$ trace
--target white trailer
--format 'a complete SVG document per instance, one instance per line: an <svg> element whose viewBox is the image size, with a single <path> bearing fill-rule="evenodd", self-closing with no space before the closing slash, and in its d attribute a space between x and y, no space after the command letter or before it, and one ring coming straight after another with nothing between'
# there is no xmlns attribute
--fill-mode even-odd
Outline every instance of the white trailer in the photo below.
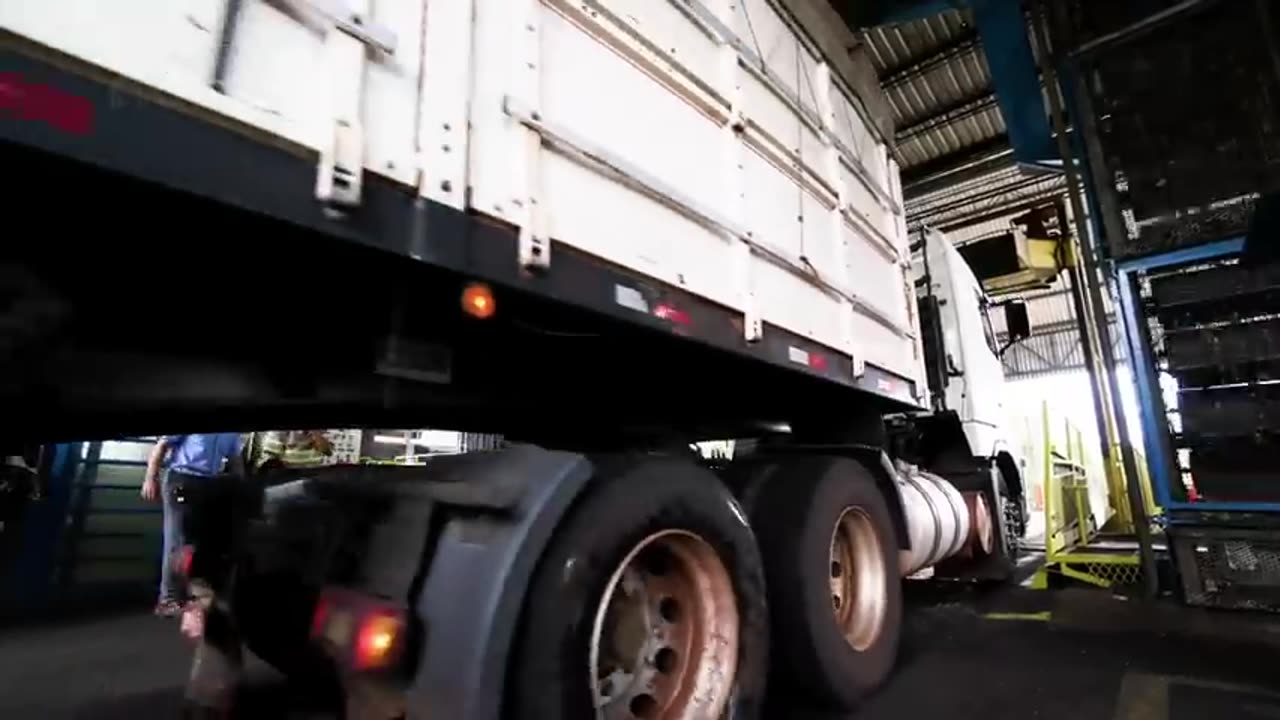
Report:
<svg viewBox="0 0 1280 720"><path fill-rule="evenodd" d="M421 468L326 468L269 489L234 597L221 606L251 648L289 673L314 669L311 648L322 647L358 717L758 718L768 675L830 705L849 707L887 678L897 651L904 574L1002 578L1010 572L1023 519L1021 475L999 433L1000 366L980 287L945 238L907 237L897 165L871 111L879 99L854 87L842 41L853 37L826 4L751 0L64 0L0 3L0 146L11 175L25 180L10 198L38 228L40 242L6 244L4 288L23 300L3 332L12 353L0 393L33 438L80 432L259 426L430 426L496 432L542 445L431 460ZM238 668L224 639L199 644L200 667L224 676L192 684L192 702L217 705ZM674 446L739 437L733 461L707 464Z"/></svg>

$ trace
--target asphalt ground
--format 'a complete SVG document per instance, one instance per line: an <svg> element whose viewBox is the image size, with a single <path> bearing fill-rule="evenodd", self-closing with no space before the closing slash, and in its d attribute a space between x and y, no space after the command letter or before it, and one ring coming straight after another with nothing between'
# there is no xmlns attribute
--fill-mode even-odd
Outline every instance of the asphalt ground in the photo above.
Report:
<svg viewBox="0 0 1280 720"><path fill-rule="evenodd" d="M907 595L908 609L899 668L888 684L852 716L803 707L779 687L765 716L769 719L819 720L928 718L987 720L998 718L1142 720L1280 720L1280 616L1192 610L1167 601L1151 607L1095 590L1033 591L1020 588L988 591L966 587L912 584ZM177 718L190 650L172 622L136 613L0 630L0 718ZM265 665L252 661L237 713L241 717L333 718L313 688L291 687Z"/></svg>

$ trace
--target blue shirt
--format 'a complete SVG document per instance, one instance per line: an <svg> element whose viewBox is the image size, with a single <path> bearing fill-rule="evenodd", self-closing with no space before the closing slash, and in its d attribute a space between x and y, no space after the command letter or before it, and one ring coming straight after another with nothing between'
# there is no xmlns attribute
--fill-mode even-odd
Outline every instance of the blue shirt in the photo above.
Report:
<svg viewBox="0 0 1280 720"><path fill-rule="evenodd" d="M225 464L241 450L241 436L237 433L218 433L214 434L191 434L166 436L163 440L171 450L168 465L169 470L198 476L211 477L223 473Z"/></svg>

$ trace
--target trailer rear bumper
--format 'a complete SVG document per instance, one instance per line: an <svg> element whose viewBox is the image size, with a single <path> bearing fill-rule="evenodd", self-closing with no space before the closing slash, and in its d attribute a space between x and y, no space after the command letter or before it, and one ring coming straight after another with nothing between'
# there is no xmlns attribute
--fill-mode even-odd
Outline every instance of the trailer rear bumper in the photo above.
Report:
<svg viewBox="0 0 1280 720"><path fill-rule="evenodd" d="M555 528L593 474L593 465L585 456L519 444L503 450L442 457L416 467L348 466L311 471L313 476L268 490L266 515L252 539L236 605L236 617L249 648L275 642L287 661L297 657L304 642L322 650L348 687L379 687L378 698L392 694L409 708L428 708L443 717L499 718L509 654L532 574ZM377 634L390 632L383 648Z"/></svg>

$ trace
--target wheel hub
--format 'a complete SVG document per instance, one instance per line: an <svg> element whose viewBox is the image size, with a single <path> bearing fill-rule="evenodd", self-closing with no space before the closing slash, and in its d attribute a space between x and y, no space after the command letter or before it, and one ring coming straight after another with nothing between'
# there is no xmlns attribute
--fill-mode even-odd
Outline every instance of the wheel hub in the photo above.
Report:
<svg viewBox="0 0 1280 720"><path fill-rule="evenodd" d="M830 584L832 608L838 625L846 640L855 650L864 651L873 645L881 633L887 609L887 584L889 578L879 538L868 514L861 508L851 507L845 509L837 522L832 536L830 552Z"/></svg>
<svg viewBox="0 0 1280 720"><path fill-rule="evenodd" d="M719 716L728 701L736 671L738 639L738 613L730 576L712 547L701 538L683 531L665 531L648 537L634 548L611 578L597 611L590 650L593 696L597 716L606 720L678 720Z"/></svg>

